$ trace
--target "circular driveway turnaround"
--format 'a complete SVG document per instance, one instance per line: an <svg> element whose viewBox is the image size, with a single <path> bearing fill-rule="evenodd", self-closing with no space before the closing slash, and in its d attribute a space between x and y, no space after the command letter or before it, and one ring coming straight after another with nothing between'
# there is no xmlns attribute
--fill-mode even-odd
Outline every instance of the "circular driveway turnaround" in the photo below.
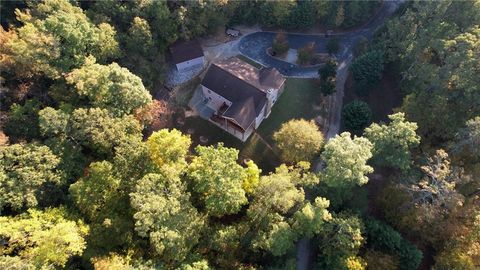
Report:
<svg viewBox="0 0 480 270"><path fill-rule="evenodd" d="M280 60L271 56L267 53L267 49L272 46L272 42L276 34L272 32L256 32L245 36L240 40L239 47L239 51L244 55L268 67L274 67L279 70L279 72L286 76L297 76L302 77L312 75L317 76L318 67L303 67ZM327 51L325 46L329 38L326 38L321 35L287 34L290 49L298 49L303 47L310 42L315 42L316 46L316 53L326 53ZM343 47L339 50L342 51Z"/></svg>
<svg viewBox="0 0 480 270"><path fill-rule="evenodd" d="M339 38L340 46L339 52L335 56L339 62L347 59L355 43L362 37L371 39L376 29L383 24L386 20L395 10L402 1L385 1L375 17L360 29L353 31L333 35L327 38L323 35L319 34L307 34L287 33L287 38L291 49L297 49L305 46L310 42L316 42L316 53L327 53L326 46L329 39L334 38ZM286 76L295 77L317 77L318 67L303 67L280 60L271 56L267 53L267 49L272 46L272 42L276 34L275 32L267 32L262 31L249 34L241 38L238 45L238 50L245 56L267 67L275 67L281 73Z"/></svg>

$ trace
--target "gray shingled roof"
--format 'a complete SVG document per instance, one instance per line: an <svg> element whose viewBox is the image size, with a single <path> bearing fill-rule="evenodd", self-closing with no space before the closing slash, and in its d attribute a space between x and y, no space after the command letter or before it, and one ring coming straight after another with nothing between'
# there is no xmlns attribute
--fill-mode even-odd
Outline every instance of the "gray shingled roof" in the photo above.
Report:
<svg viewBox="0 0 480 270"><path fill-rule="evenodd" d="M212 63L209 68L201 84L210 89L233 103L231 107L226 112L230 118L234 119L240 126L246 130L255 119L256 115L260 113L267 101L265 92L262 91L250 84L218 66L214 63ZM246 106L246 108L242 110L242 106Z"/></svg>
<svg viewBox="0 0 480 270"><path fill-rule="evenodd" d="M200 57L204 56L203 50L200 44L197 40L191 40L193 41L179 42L178 42L170 46L170 51L172 55L173 62L176 64L180 63Z"/></svg>

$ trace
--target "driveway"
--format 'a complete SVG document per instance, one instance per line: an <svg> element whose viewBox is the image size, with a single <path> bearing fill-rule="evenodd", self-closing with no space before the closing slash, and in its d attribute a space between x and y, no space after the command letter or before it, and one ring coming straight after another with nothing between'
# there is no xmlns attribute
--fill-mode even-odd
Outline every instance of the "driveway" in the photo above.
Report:
<svg viewBox="0 0 480 270"><path fill-rule="evenodd" d="M342 62L348 59L355 44L361 37L365 37L371 39L376 29L383 24L386 20L396 9L401 1L385 1L376 16L370 21L359 29L352 31L343 33L333 34L332 37L327 38L323 35L313 34L288 33L287 38L291 49L297 49L305 46L310 42L316 42L316 53L327 53L326 46L329 39L336 37L340 40L340 49L336 56L338 62ZM318 67L303 67L280 60L271 56L267 53L267 49L271 46L276 33L261 31L249 34L243 37L238 43L238 49L241 54L267 67L275 67L281 73L286 76L293 77L317 77Z"/></svg>

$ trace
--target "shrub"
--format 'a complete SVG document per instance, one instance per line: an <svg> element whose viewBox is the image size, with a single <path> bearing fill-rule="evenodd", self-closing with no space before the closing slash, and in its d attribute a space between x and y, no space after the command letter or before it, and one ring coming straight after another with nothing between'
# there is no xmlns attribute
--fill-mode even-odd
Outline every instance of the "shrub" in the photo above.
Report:
<svg viewBox="0 0 480 270"><path fill-rule="evenodd" d="M299 49L298 50L298 62L303 65L308 64L309 64L315 53L315 43L313 42L311 42L306 45L306 46Z"/></svg>
<svg viewBox="0 0 480 270"><path fill-rule="evenodd" d="M286 34L281 32L277 34L272 43L272 48L274 56L275 55L282 55L288 51L289 47L288 40Z"/></svg>
<svg viewBox="0 0 480 270"><path fill-rule="evenodd" d="M355 100L344 107L342 111L342 119L345 129L357 135L361 133L361 131L371 123L372 113L367 103L363 102L364 101Z"/></svg>
<svg viewBox="0 0 480 270"><path fill-rule="evenodd" d="M334 54L338 52L340 48L340 42L339 38L335 37L329 39L326 45L327 52L330 54Z"/></svg>

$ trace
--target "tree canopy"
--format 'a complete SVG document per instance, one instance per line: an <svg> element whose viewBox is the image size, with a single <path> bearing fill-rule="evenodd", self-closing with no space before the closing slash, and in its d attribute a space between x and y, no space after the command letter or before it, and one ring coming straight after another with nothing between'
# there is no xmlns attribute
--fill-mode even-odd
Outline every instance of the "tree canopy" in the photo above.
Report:
<svg viewBox="0 0 480 270"><path fill-rule="evenodd" d="M324 139L323 135L314 121L307 121L303 119L296 120L291 120L283 124L278 131L274 133L273 137L278 147L282 153L282 159L286 162L292 163L302 161L308 161L312 160L322 147Z"/></svg>

